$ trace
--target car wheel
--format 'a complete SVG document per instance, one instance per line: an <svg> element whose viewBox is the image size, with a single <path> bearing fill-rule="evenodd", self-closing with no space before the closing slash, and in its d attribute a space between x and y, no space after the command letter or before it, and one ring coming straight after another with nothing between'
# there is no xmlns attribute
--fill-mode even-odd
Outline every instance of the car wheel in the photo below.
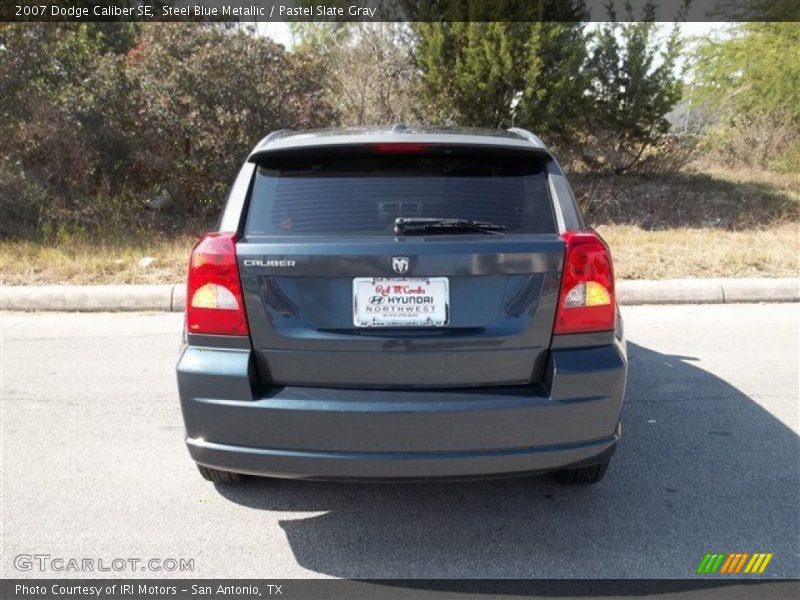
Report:
<svg viewBox="0 0 800 600"><path fill-rule="evenodd" d="M584 485L595 484L602 480L609 465L609 461L601 463L572 469L563 469L554 472L554 477L559 483L567 485Z"/></svg>
<svg viewBox="0 0 800 600"><path fill-rule="evenodd" d="M206 467L201 465L197 465L199 471L203 478L214 483L223 484L237 484L243 482L246 478L246 476L242 474L224 471Z"/></svg>

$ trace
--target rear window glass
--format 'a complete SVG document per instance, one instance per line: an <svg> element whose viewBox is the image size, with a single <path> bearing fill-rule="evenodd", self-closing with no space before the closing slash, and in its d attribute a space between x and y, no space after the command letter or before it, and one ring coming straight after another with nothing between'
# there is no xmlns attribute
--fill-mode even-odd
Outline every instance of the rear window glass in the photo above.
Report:
<svg viewBox="0 0 800 600"><path fill-rule="evenodd" d="M536 157L516 155L484 154L460 155L443 153L431 155L359 155L282 160L258 168L252 191L245 233L251 235L393 235L394 220L398 217L455 218L490 222L505 226L508 232L553 233L555 229L544 161Z"/></svg>

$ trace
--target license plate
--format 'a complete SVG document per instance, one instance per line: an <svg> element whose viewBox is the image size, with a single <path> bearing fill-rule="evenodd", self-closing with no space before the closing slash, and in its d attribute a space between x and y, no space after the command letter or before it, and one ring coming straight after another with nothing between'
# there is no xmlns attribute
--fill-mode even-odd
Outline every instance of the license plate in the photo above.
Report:
<svg viewBox="0 0 800 600"><path fill-rule="evenodd" d="M353 322L356 327L445 327L449 321L449 282L447 277L432 277L430 278L354 278L353 283Z"/></svg>

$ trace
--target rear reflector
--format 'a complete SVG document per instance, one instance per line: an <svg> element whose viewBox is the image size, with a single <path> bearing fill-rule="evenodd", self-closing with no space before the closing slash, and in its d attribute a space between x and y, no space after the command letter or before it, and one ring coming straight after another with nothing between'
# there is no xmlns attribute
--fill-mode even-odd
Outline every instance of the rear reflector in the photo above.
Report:
<svg viewBox="0 0 800 600"><path fill-rule="evenodd" d="M591 230L579 232L566 232L562 236L566 244L565 258L554 333L559 334L583 333L614 330L616 306L615 300L613 266L609 250L600 236Z"/></svg>
<svg viewBox="0 0 800 600"><path fill-rule="evenodd" d="M190 262L187 293L186 320L188 333L245 336L249 334L236 260L235 247L235 234L227 233L209 233L193 249Z"/></svg>
<svg viewBox="0 0 800 600"><path fill-rule="evenodd" d="M381 143L369 144L368 147L373 151L378 153L399 154L411 154L424 152L429 149L430 144L424 143L418 143L398 142L396 143Z"/></svg>

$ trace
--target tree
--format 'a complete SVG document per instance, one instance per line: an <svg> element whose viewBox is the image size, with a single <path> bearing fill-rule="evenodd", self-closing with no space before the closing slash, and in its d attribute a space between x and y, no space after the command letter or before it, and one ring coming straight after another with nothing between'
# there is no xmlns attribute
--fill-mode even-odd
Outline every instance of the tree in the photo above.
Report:
<svg viewBox="0 0 800 600"><path fill-rule="evenodd" d="M320 84L322 76L318 65L303 63L300 58L287 53L282 46L237 28L188 24L146 26L138 45L128 56L128 68L139 89L138 105L140 125L137 135L141 140L136 160L139 169L147 169L152 188L166 190L174 200L172 209L209 218L216 213L246 151L271 130L286 128L312 128L331 124L333 115Z"/></svg>
<svg viewBox="0 0 800 600"><path fill-rule="evenodd" d="M293 34L299 39L294 51L301 61L323 61L328 100L335 109L340 123L346 125L389 124L413 120L419 115L418 78L410 53L406 25L384 22L355 24L351 23L305 23L292 24Z"/></svg>
<svg viewBox="0 0 800 600"><path fill-rule="evenodd" d="M614 11L610 10L611 21L599 26L594 34L590 57L585 68L590 82L587 94L590 105L591 119L587 129L583 157L590 167L621 173L629 170L653 154L669 132L670 125L665 116L681 98L683 85L680 74L676 72L676 62L683 46L678 25L674 25L665 43L659 43L655 18L655 4L649 3L645 8L643 21L634 22L631 4L626 2L629 22L616 23Z"/></svg>
<svg viewBox="0 0 800 600"><path fill-rule="evenodd" d="M75 84L90 73L94 59L102 51L102 43L93 32L92 24L64 23L37 23L33 24L0 24L0 110L6 125L19 121L29 116L30 100L33 96L48 98L58 103L60 91L67 86Z"/></svg>
<svg viewBox="0 0 800 600"><path fill-rule="evenodd" d="M16 230L30 231L42 222L85 211L86 203L80 200L94 189L98 153L76 115L72 95L92 74L96 59L109 48L93 24L63 23L8 24L0 28L0 134L5 142L0 147L0 201L8 220L3 225L3 232L12 233Z"/></svg>
<svg viewBox="0 0 800 600"><path fill-rule="evenodd" d="M0 27L0 132L5 142L0 148L0 202L12 204L14 221L35 228L51 222L69 230L153 225L158 217L182 227L210 225L245 154L264 135L274 129L324 126L333 123L333 112L324 97L321 66L288 53L281 46L241 28L199 24L164 24L143 26L130 45L128 24L119 24L119 30L104 24L63 24L39 23ZM158 213L146 209L154 195L172 200Z"/></svg>
<svg viewBox="0 0 800 600"><path fill-rule="evenodd" d="M538 69L538 62L535 57L536 39L531 35L531 25L508 23L427 22L416 24L417 44L415 50L417 63L422 72L423 96L427 112L432 119L457 125L496 127L510 126L515 96L524 89L525 71L531 73Z"/></svg>
<svg viewBox="0 0 800 600"><path fill-rule="evenodd" d="M748 164L768 165L800 170L800 23L744 23L733 26L724 39L706 38L698 48L694 67L695 103L708 106L717 117L712 136L716 147L732 159Z"/></svg>
<svg viewBox="0 0 800 600"><path fill-rule="evenodd" d="M717 5L711 15L721 21L744 22L797 22L800 18L800 4L795 0L718 0Z"/></svg>
<svg viewBox="0 0 800 600"><path fill-rule="evenodd" d="M529 86L518 109L515 121L547 137L549 142L569 154L570 146L587 125L587 120L590 116L586 100L588 81L584 66L587 56L588 35L585 31L583 23L554 22L543 24L539 29L539 71L535 81Z"/></svg>
<svg viewBox="0 0 800 600"><path fill-rule="evenodd" d="M584 61L586 48L582 19L585 15L583 1L559 2L539 2L526 3L504 2L490 5L494 22L478 22L488 3L466 3L461 14L457 12L456 3L450 3L447 22L415 22L415 58L422 75L423 100L431 119L459 125L495 127L524 126L555 140L568 139L573 129L579 126L585 81L580 69Z"/></svg>

